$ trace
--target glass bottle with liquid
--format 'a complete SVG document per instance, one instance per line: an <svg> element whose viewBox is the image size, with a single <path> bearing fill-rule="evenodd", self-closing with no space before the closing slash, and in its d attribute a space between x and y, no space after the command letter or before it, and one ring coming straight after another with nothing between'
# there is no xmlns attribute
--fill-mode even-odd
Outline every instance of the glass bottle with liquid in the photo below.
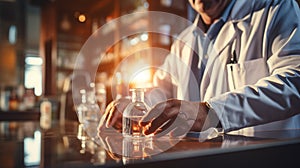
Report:
<svg viewBox="0 0 300 168"><path fill-rule="evenodd" d="M145 135L143 133L143 129L140 125L139 127L139 122L144 115L149 111L149 107L147 105L144 100L144 95L145 89L139 88L135 89L131 89L130 91L132 92L132 101L125 109L123 113L122 128L123 128L122 132L124 137L132 137L136 138L145 137Z"/></svg>

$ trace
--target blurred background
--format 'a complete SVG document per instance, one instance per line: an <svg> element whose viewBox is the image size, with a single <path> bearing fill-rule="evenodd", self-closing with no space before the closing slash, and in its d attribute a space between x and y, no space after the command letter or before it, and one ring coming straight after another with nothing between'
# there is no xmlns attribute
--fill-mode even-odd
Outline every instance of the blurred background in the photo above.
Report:
<svg viewBox="0 0 300 168"><path fill-rule="evenodd" d="M159 11L171 13L190 20L194 19L195 14L186 0L66 0L0 0L0 87L1 91L0 108L2 112L13 111L26 111L39 108L39 103L46 98L52 102L53 107L52 109L54 117L58 118L60 110L65 110L66 118L77 120L74 110L71 91L72 75L77 56L81 48L88 38L99 28L112 20L131 13L142 11ZM176 20L169 22L171 24L163 24L160 29L171 36L146 32L149 21L146 17L132 18L124 21L133 24L132 29L146 30L138 34L135 34L129 37L118 37L119 27L107 28L107 33L116 33L114 37L120 39L114 46L109 46L100 54L103 58L98 68L95 79L90 79L84 74L82 75L88 83L92 81L95 82L95 86L105 88L106 100L106 104L117 96L126 96L127 92L122 85L131 85L129 79L126 79L126 73L133 73L127 67L134 67L134 64L143 65L159 65L163 62L165 55L161 55L159 59L153 59L150 53L145 53L135 52L141 48L154 47L158 47L166 50L170 49L171 44L178 33L174 31L172 27L176 27L177 30L182 30L187 26L186 24L178 25ZM140 75L141 78L137 77L144 86L151 83L153 71L149 70ZM116 86L116 95L111 95L112 86ZM135 59L129 59L125 60L129 55Z"/></svg>
<svg viewBox="0 0 300 168"><path fill-rule="evenodd" d="M88 38L99 28L112 20L131 13L142 11L159 11L171 13L187 19L193 21L195 13L189 5L188 0L0 0L0 86L1 92L0 107L1 111L24 111L40 107L38 103L47 98L52 102L53 117L59 118L59 111L65 111L65 117L72 119L77 120L74 110L71 90L72 74L77 56L81 48ZM188 24L177 24L176 20L161 25L161 30L170 36L161 34L146 32L149 21L146 17L138 17L124 21L133 26L132 29L146 30L138 34L135 34L129 37L118 37L119 27L108 28L106 33L115 32L115 38L120 39L115 45L109 46L100 54L103 58L98 68L95 79L91 79L83 74L83 78L87 78L85 83L95 82L95 87L105 88L105 103L109 102L117 96L126 96L127 92L123 85L132 85L125 74L135 70L127 67L135 67L135 64L142 65L159 65L163 62L165 55L160 55L158 59L152 57L151 53L135 52L141 48L156 47L169 50L174 38L178 35L178 31L174 31L174 27L178 30L183 30ZM150 70L145 72L136 78L143 81L137 81L144 86L150 85L153 73L154 72ZM113 85L116 89L116 95L111 94ZM129 55L134 58L125 60Z"/></svg>

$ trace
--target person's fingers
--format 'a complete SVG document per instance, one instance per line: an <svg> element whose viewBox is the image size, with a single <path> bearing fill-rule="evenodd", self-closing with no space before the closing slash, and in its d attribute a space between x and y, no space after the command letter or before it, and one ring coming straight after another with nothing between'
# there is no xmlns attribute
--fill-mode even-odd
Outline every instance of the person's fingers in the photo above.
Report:
<svg viewBox="0 0 300 168"><path fill-rule="evenodd" d="M121 109L120 106L120 102L116 103L114 107L111 109L110 114L110 115L107 121L108 127L110 127L114 126L120 117L121 115L122 117L122 111L125 109Z"/></svg>
<svg viewBox="0 0 300 168"><path fill-rule="evenodd" d="M114 106L115 106L115 101L112 101L111 104L110 102L106 108L105 113L105 120L107 120L109 116L111 108Z"/></svg>
<svg viewBox="0 0 300 168"><path fill-rule="evenodd" d="M113 127L119 132L122 132L122 123L122 118L118 121L121 121L121 122L116 122Z"/></svg>
<svg viewBox="0 0 300 168"><path fill-rule="evenodd" d="M120 123L122 122L122 118L123 112L130 102L130 100L128 99L123 99L119 100L119 101L115 103L113 108L111 108L110 115L107 120L107 126L110 127L114 127Z"/></svg>
<svg viewBox="0 0 300 168"><path fill-rule="evenodd" d="M106 126L107 128L111 127L112 123L111 122L113 116L116 109L116 106L112 106L109 111L109 112L106 122Z"/></svg>
<svg viewBox="0 0 300 168"><path fill-rule="evenodd" d="M99 124L98 125L98 129L97 127L98 132L101 132L106 129L105 122L105 120L103 116L100 120Z"/></svg>
<svg viewBox="0 0 300 168"><path fill-rule="evenodd" d="M189 130L190 127L185 123L179 121L175 121L175 124L173 125L176 125L175 129L174 129L170 132L170 136L173 137L177 137L185 135ZM180 121L180 118L179 119Z"/></svg>
<svg viewBox="0 0 300 168"><path fill-rule="evenodd" d="M156 138L162 137L166 135L171 131L172 131L173 128L174 130L174 125L171 125L175 122L173 121L177 118L173 118L169 120L165 123L164 124L164 125L156 130L155 129L155 133L154 133Z"/></svg>
<svg viewBox="0 0 300 168"><path fill-rule="evenodd" d="M99 129L101 129L105 127L106 126L106 122L110 114L110 111L113 106L114 102L111 102L106 108L104 115L101 117L99 124Z"/></svg>
<svg viewBox="0 0 300 168"><path fill-rule="evenodd" d="M160 132L166 131L169 127L170 129L170 125L171 127L174 122L176 118L175 117L171 119L167 122L160 128Z"/></svg>
<svg viewBox="0 0 300 168"><path fill-rule="evenodd" d="M170 133L171 136L175 137L183 135L190 130L187 130L190 128L187 123L186 121L187 120L183 118L182 115L178 115L182 113L179 113L171 119L165 124L160 128L159 127L159 132L155 132L155 135L160 137L165 135L169 133Z"/></svg>
<svg viewBox="0 0 300 168"><path fill-rule="evenodd" d="M112 118L110 123L109 124L110 127L114 126L115 124L121 122L122 116L121 118L122 114L120 111L116 110L116 113L115 111L113 115L112 113L112 117L110 118Z"/></svg>
<svg viewBox="0 0 300 168"><path fill-rule="evenodd" d="M105 138L107 137L103 136L102 131L99 131L98 134L99 139L99 143L106 149L108 149L108 146L105 140Z"/></svg>
<svg viewBox="0 0 300 168"><path fill-rule="evenodd" d="M147 135L154 133L155 133L156 130L161 127L163 128L165 128L161 130L163 131L168 128L168 126L164 127L165 125L163 124L168 124L168 121L172 120L174 117L175 119L178 113L178 109L179 110L177 106L174 107L168 108L163 111L158 117L154 118L150 124L148 126L147 124L147 129L143 132Z"/></svg>
<svg viewBox="0 0 300 168"><path fill-rule="evenodd" d="M144 116L143 117L140 122L139 124L142 126L145 126L149 124L152 120L153 119L158 117L164 112L166 108L170 107L170 103L164 102L162 102L156 105Z"/></svg>
<svg viewBox="0 0 300 168"><path fill-rule="evenodd" d="M104 115L103 115L100 120L98 127L98 130L102 129L104 127L105 123L106 119L105 121L106 116Z"/></svg>
<svg viewBox="0 0 300 168"><path fill-rule="evenodd" d="M109 121L110 121L110 122L109 126L113 126L118 123L121 123L122 121L123 112L129 103L131 101L128 99L124 99L120 102L116 103L115 108L116 106L115 111L113 111L112 117L111 117Z"/></svg>
<svg viewBox="0 0 300 168"><path fill-rule="evenodd" d="M157 118L164 117L168 118L169 117L165 115L168 115L168 110L174 106L178 106L178 101L172 99L165 102L162 102L153 107L141 120L139 124L142 126L145 126L149 124L153 119Z"/></svg>

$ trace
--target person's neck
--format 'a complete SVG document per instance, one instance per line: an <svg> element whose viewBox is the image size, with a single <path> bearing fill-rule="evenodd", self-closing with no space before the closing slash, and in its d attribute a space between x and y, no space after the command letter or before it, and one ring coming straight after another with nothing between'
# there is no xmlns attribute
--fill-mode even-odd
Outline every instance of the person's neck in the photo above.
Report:
<svg viewBox="0 0 300 168"><path fill-rule="evenodd" d="M207 27L211 27L209 26L212 25L217 19L213 17L211 17L205 13L204 14L200 14L202 19L204 23Z"/></svg>
<svg viewBox="0 0 300 168"><path fill-rule="evenodd" d="M205 23L207 27L210 27L215 21L219 19L226 8L231 1L232 0L228 0L227 3L225 3L220 6L219 6L217 10L209 13L208 12L206 13L200 13L202 19L204 23L204 25Z"/></svg>

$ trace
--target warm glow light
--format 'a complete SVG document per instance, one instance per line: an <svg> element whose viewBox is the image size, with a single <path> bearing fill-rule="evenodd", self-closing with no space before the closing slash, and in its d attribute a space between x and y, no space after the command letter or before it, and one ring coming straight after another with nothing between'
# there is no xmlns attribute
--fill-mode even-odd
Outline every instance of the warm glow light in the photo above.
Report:
<svg viewBox="0 0 300 168"><path fill-rule="evenodd" d="M135 88L144 88L151 87L152 71L150 69L147 69L140 71L135 74L134 75L131 81L130 82L131 85Z"/></svg>
<svg viewBox="0 0 300 168"><path fill-rule="evenodd" d="M26 64L31 65L38 65L36 66L42 65L43 61L42 58L38 57L26 57L25 62Z"/></svg>
<svg viewBox="0 0 300 168"><path fill-rule="evenodd" d="M10 44L15 44L17 39L17 29L15 25L11 25L9 29L9 37L8 37Z"/></svg>
<svg viewBox="0 0 300 168"><path fill-rule="evenodd" d="M79 22L85 22L86 20L86 16L84 14L80 14L78 17Z"/></svg>
<svg viewBox="0 0 300 168"><path fill-rule="evenodd" d="M136 45L139 41L139 39L138 38L134 38L130 40L130 44L132 45Z"/></svg>
<svg viewBox="0 0 300 168"><path fill-rule="evenodd" d="M26 167L29 166L29 167L34 166L36 166L40 164L41 160L41 132L39 131L35 131L33 137L28 137L24 138L24 163Z"/></svg>
<svg viewBox="0 0 300 168"><path fill-rule="evenodd" d="M142 41L147 41L148 39L148 34L144 33L140 36L140 37Z"/></svg>
<svg viewBox="0 0 300 168"><path fill-rule="evenodd" d="M35 95L40 96L42 93L42 67L43 61L41 57L32 56L27 56L25 59L25 69L24 80L25 88L34 88Z"/></svg>
<svg viewBox="0 0 300 168"><path fill-rule="evenodd" d="M119 72L123 73L122 74L122 83L126 84L127 85L128 84L130 88L148 88L152 87L153 68L151 64L150 57L149 53L145 51L137 53L136 51L135 55L128 57L122 61ZM140 39L139 36L138 39Z"/></svg>

